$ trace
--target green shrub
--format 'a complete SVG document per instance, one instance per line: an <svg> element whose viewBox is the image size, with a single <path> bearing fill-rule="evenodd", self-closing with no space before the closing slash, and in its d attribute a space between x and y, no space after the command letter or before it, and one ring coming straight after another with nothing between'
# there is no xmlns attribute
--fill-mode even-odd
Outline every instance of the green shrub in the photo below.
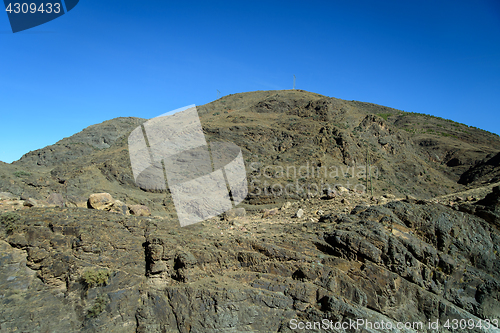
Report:
<svg viewBox="0 0 500 333"><path fill-rule="evenodd" d="M107 285L111 273L109 270L105 269L101 269L97 270L96 269L92 269L86 271L82 274L81 279L84 284L87 288L91 288L96 286L100 286Z"/></svg>
<svg viewBox="0 0 500 333"><path fill-rule="evenodd" d="M99 314L103 312L108 302L108 299L106 295L98 295L93 306L87 311L87 318L94 318L98 316Z"/></svg>
<svg viewBox="0 0 500 333"><path fill-rule="evenodd" d="M17 213L13 212L6 212L0 216L0 220L2 224L5 228L8 234L9 234L13 233L18 227L20 219L21 221L21 216Z"/></svg>
<svg viewBox="0 0 500 333"><path fill-rule="evenodd" d="M22 171L18 171L14 172L14 175L17 177L27 176L31 176L31 173L24 171L20 170Z"/></svg>
<svg viewBox="0 0 500 333"><path fill-rule="evenodd" d="M387 121L389 116L393 115L389 113L378 113L380 114L376 114L385 120Z"/></svg>
<svg viewBox="0 0 500 333"><path fill-rule="evenodd" d="M455 135L446 133L445 132L441 132L440 134L445 137L452 137L457 138Z"/></svg>
<svg viewBox="0 0 500 333"><path fill-rule="evenodd" d="M216 116L220 114L220 112L217 112L213 113L213 116Z"/></svg>

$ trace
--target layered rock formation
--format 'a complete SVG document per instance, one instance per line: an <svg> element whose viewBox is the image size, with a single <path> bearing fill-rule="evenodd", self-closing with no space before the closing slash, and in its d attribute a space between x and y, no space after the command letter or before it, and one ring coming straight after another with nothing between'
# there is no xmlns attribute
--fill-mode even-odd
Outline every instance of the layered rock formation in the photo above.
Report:
<svg viewBox="0 0 500 333"><path fill-rule="evenodd" d="M2 216L0 281L2 281L0 326L3 332L27 331L32 332L104 331L113 332L292 332L295 324L321 322L325 319L340 323L361 320L374 323L423 323L423 329L401 329L400 332L432 332L427 323L439 320L439 332L454 331L445 327L448 320L453 319L486 323L500 321L500 233L496 222L429 201L395 200L382 205L357 205L348 215L337 212L334 206L322 201L324 212L317 222L310 222L310 217L292 218L295 204L263 219L260 215L234 216L231 220L217 219L180 228L175 221L167 219L129 216L82 208L32 208L16 212L17 216ZM499 193L497 189L476 205L494 211L498 209ZM306 212L313 210L321 201L310 200L301 204ZM104 269L106 278L100 281L98 277ZM485 332L476 327L466 331ZM382 328L369 332L386 332Z"/></svg>

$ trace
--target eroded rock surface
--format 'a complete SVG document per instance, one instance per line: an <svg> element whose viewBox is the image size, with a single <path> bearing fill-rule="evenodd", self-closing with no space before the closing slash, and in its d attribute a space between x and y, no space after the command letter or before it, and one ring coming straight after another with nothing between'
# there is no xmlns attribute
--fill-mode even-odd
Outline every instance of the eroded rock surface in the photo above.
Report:
<svg viewBox="0 0 500 333"><path fill-rule="evenodd" d="M467 212L429 201L408 199L379 205L359 205L346 215L324 205L318 222L295 218L285 209L263 219L261 214L238 217L238 224L222 219L214 219L181 228L176 220L122 215L81 208L33 208L17 212L21 218L1 224L0 259L0 306L3 310L0 315L0 332L28 331L33 332L293 332L291 320L318 322L325 318L334 322L363 319L375 322L423 322L423 330L404 329L399 332L432 332L426 325L430 321L440 320L440 333L449 331L443 326L448 319L500 320L500 234L496 223ZM91 286L81 279L85 270L109 270L109 282ZM495 190L480 206L496 210ZM485 331L475 327L467 332ZM306 211L319 212L311 207ZM386 332L374 329L369 332Z"/></svg>

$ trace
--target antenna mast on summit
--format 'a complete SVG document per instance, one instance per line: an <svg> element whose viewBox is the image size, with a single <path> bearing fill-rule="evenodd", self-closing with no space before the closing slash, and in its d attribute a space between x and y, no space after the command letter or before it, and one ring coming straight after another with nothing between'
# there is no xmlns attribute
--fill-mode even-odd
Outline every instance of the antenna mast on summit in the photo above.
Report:
<svg viewBox="0 0 500 333"><path fill-rule="evenodd" d="M218 100L220 96L220 92L218 89L217 91L217 98Z"/></svg>
<svg viewBox="0 0 500 333"><path fill-rule="evenodd" d="M296 79L295 75L292 76L294 77L293 84L293 90L295 90L295 87Z"/></svg>

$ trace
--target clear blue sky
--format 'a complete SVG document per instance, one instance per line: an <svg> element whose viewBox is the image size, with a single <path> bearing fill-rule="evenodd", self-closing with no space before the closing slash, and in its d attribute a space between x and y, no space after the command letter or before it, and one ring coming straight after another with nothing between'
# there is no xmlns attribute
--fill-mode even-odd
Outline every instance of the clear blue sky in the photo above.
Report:
<svg viewBox="0 0 500 333"><path fill-rule="evenodd" d="M174 1L82 0L72 11L53 21L26 31L12 34L6 13L0 13L0 160L10 163L29 151L41 148L73 134L90 125L121 116L150 118L190 104L202 105L217 98L217 88L222 95L259 90L291 89L296 74L297 88L343 99L371 102L407 111L430 114L450 119L500 134L500 4L499 0L481 1L266 1Z"/></svg>

